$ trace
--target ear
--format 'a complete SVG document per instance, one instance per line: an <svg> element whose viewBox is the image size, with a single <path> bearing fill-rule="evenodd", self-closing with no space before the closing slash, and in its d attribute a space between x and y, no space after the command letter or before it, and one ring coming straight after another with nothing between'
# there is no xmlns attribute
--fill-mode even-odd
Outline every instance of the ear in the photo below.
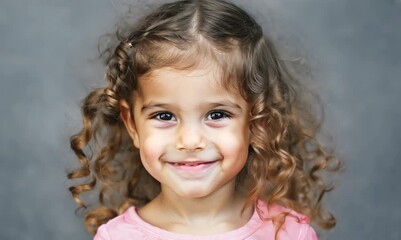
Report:
<svg viewBox="0 0 401 240"><path fill-rule="evenodd" d="M139 143L139 138L137 130L135 125L133 116L132 116L130 108L126 100L121 100L120 103L120 116L122 120L123 121L128 133L133 141L134 146L139 149L140 144Z"/></svg>

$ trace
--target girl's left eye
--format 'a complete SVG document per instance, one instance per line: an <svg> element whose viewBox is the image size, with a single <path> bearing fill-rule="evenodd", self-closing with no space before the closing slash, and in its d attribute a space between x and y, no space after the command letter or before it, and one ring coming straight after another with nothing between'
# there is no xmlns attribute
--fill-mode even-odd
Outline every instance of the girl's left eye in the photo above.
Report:
<svg viewBox="0 0 401 240"><path fill-rule="evenodd" d="M209 113L208 114L206 119L209 120L217 120L225 118L231 118L231 114L227 112L223 111L213 111Z"/></svg>

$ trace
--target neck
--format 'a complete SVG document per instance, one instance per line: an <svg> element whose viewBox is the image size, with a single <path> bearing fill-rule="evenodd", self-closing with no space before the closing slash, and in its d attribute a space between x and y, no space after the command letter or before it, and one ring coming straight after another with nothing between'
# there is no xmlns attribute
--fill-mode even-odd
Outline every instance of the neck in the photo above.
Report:
<svg viewBox="0 0 401 240"><path fill-rule="evenodd" d="M215 192L210 196L198 198L187 198L179 196L166 189L162 189L162 191L158 198L160 202L161 207L169 211L172 216L175 216L181 219L185 219L191 222L196 219L203 219L208 220L213 219L222 215L226 215L223 213L231 212L238 206L242 203L241 198L235 191L234 187L227 189L221 189L221 191Z"/></svg>
<svg viewBox="0 0 401 240"><path fill-rule="evenodd" d="M223 186L218 190L207 196L198 198L183 197L177 194L166 186L162 186L161 193L153 202L161 209L165 212L172 222L176 222L182 224L200 225L213 222L218 223L230 221L232 219L237 219L242 218L246 215L250 215L252 213L252 209L248 209L243 215L242 209L244 205L246 198L244 195L236 191L234 181Z"/></svg>
<svg viewBox="0 0 401 240"><path fill-rule="evenodd" d="M162 185L161 193L153 200L141 209L139 209L139 214L144 220L153 225L173 232L188 233L195 234L216 233L223 232L238 228L247 223L253 214L253 207L249 207L242 211L246 200L246 196L236 191L234 184L229 184L222 187L218 190L207 196L199 198L182 197L167 187Z"/></svg>

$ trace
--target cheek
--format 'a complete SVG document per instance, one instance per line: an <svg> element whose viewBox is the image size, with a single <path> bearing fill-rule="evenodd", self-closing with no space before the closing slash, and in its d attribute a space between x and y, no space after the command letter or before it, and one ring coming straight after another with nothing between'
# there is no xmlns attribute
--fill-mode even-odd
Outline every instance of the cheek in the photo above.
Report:
<svg viewBox="0 0 401 240"><path fill-rule="evenodd" d="M219 148L221 152L227 159L231 159L236 162L232 162L229 164L233 164L239 167L243 165L246 161L248 156L248 152L249 140L248 134L243 133L241 134L237 132L232 132L224 135L220 135L215 142Z"/></svg>
<svg viewBox="0 0 401 240"><path fill-rule="evenodd" d="M142 162L147 169L148 167L146 166L151 166L151 168L155 168L160 169L160 157L164 152L166 148L166 143L165 138L159 136L151 135L149 136L141 136L140 147L140 154Z"/></svg>

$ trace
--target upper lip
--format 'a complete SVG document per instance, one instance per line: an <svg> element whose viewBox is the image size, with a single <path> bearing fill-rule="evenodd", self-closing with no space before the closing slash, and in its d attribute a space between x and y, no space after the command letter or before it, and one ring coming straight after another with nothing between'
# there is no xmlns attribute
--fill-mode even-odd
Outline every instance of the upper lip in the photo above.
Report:
<svg viewBox="0 0 401 240"><path fill-rule="evenodd" d="M208 161L196 160L189 160L187 161L181 161L173 162L169 161L168 163L179 164L202 164L216 162L217 160Z"/></svg>

